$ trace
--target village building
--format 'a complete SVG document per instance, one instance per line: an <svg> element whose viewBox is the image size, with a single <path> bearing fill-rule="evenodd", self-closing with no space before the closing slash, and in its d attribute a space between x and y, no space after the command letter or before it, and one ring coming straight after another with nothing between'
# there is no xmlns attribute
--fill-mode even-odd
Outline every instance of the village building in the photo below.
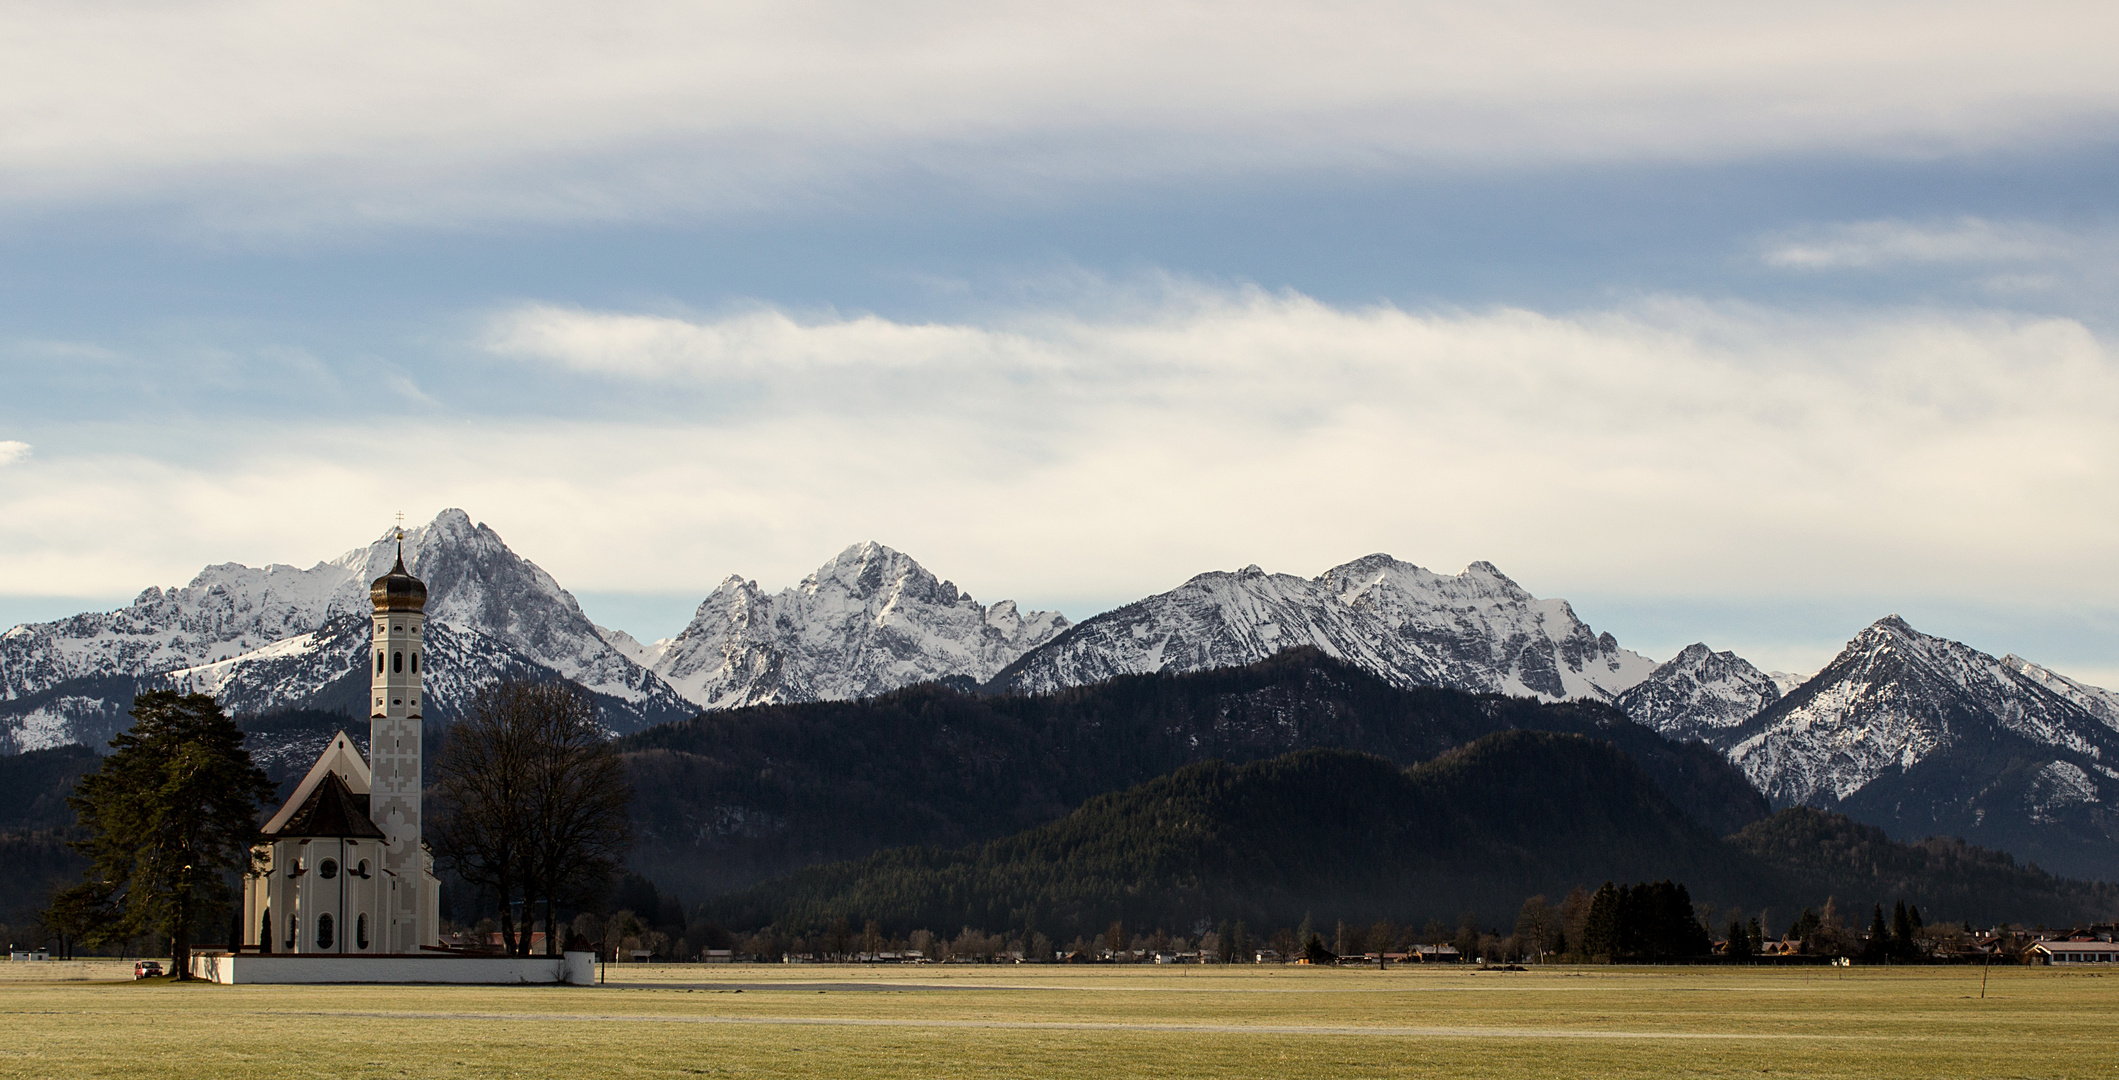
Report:
<svg viewBox="0 0 2119 1080"><path fill-rule="evenodd" d="M261 869L244 879L242 952L347 955L414 955L439 945L439 883L423 838L421 813L423 628L427 587L404 567L401 533L395 567L371 585L373 651L369 753L365 760L346 732L337 732L284 804L265 824Z"/></svg>
<svg viewBox="0 0 2119 1080"><path fill-rule="evenodd" d="M2031 963L2071 966L2091 964L2111 965L2119 962L2119 945L2110 940L2046 940L2033 943L2026 954Z"/></svg>

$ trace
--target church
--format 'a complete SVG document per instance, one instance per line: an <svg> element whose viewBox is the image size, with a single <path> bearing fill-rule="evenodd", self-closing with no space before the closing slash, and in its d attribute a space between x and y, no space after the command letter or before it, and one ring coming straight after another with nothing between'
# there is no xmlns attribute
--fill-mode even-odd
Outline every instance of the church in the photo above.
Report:
<svg viewBox="0 0 2119 1080"><path fill-rule="evenodd" d="M264 826L261 869L244 879L241 953L352 956L415 955L439 945L439 883L422 836L422 636L427 587L406 570L400 530L396 565L371 585L373 654L369 755L366 761L344 731L337 732L289 798Z"/></svg>

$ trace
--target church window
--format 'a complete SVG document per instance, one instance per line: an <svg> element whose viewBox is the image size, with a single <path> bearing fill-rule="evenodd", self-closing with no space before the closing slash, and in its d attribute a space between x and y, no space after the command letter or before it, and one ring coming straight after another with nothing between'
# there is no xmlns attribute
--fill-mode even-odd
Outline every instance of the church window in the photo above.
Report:
<svg viewBox="0 0 2119 1080"><path fill-rule="evenodd" d="M363 859L358 862L354 871L352 871L352 875L366 880L370 876L368 860Z"/></svg>
<svg viewBox="0 0 2119 1080"><path fill-rule="evenodd" d="M392 655L392 668L393 672L401 673L404 669L404 653L395 651Z"/></svg>
<svg viewBox="0 0 2119 1080"><path fill-rule="evenodd" d="M379 651L377 655L377 666L376 671L378 675L384 673L384 654Z"/></svg>
<svg viewBox="0 0 2119 1080"><path fill-rule="evenodd" d="M299 937L299 914L290 914L287 919L286 934L284 945L285 949L292 950L295 946Z"/></svg>
<svg viewBox="0 0 2119 1080"><path fill-rule="evenodd" d="M411 672L417 674L419 669L419 654L415 650L411 655Z"/></svg>
<svg viewBox="0 0 2119 1080"><path fill-rule="evenodd" d="M319 864L319 877L324 880L331 880L337 877L339 867L335 860L326 858Z"/></svg>
<svg viewBox="0 0 2119 1080"><path fill-rule="evenodd" d="M330 913L322 913L317 917L316 926L316 941L317 947L326 949L331 948L335 944L334 931L334 919Z"/></svg>
<svg viewBox="0 0 2119 1080"><path fill-rule="evenodd" d="M356 937L355 944L358 949L366 950L369 946L368 916L364 913L357 916L356 927Z"/></svg>

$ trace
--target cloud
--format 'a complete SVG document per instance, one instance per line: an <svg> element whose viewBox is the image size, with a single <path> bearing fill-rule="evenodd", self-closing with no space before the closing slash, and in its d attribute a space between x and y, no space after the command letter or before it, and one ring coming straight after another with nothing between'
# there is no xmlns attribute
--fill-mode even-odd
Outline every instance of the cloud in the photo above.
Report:
<svg viewBox="0 0 2119 1080"><path fill-rule="evenodd" d="M1913 155L2078 141L2119 114L2119 79L2102 45L2119 33L2119 10L2091 2L2018 5L2001 18L1991 3L1706 5L1661 0L1620 10L1548 0L1495 4L1000 4L725 3L612 6L555 2L296 6L237 0L107 8L49 1L14 5L0 51L0 203L107 201L186 205L219 228L254 229L388 221L460 225L492 220L621 219L842 202L848 193L896 178L1014 198L1079 185L1264 172L1518 166L1557 162L1716 160L1789 152Z"/></svg>
<svg viewBox="0 0 2119 1080"><path fill-rule="evenodd" d="M2119 394L2119 364L2097 335L2069 319L1900 312L1831 317L1672 298L1601 312L1427 311L1329 305L1297 294L1194 289L1097 317L1033 310L977 323L909 324L873 316L814 317L767 308L710 319L534 305L498 314L483 341L505 369L492 382L535 385L565 407L534 414L468 413L449 392L431 413L223 414L211 420L129 424L0 476L0 520L16 522L0 563L0 591L107 595L186 578L205 562L312 561L360 540L394 513L464 506L573 587L593 591L706 590L730 572L787 585L846 543L872 537L905 549L980 596L1139 596L1206 569L1258 564L1307 574L1377 549L1444 570L1491 558L1539 593L1651 596L1951 596L1986 603L2119 604L2119 514L2101 494L2119 486L2119 437L2104 405ZM168 448L211 444L213 460L173 459Z"/></svg>
<svg viewBox="0 0 2119 1080"><path fill-rule="evenodd" d="M1770 243L1762 257L1768 265L1799 270L1865 269L1904 265L1942 264L1969 265L2047 261L2072 255L2078 245L2051 227L2019 223L1997 223L1969 216L1944 223L1918 223L1888 220L1836 224Z"/></svg>
<svg viewBox="0 0 2119 1080"><path fill-rule="evenodd" d="M29 443L13 440L0 440L0 466L12 464L28 457L32 448Z"/></svg>

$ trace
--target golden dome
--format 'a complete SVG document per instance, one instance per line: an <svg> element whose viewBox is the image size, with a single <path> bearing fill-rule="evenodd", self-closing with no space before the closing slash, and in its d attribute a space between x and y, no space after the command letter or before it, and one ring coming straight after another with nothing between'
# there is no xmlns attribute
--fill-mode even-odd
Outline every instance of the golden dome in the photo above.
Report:
<svg viewBox="0 0 2119 1080"><path fill-rule="evenodd" d="M377 612L394 611L423 611L427 593L425 584L409 573L404 565L400 548L396 563L391 572L373 582L370 591L371 599Z"/></svg>

